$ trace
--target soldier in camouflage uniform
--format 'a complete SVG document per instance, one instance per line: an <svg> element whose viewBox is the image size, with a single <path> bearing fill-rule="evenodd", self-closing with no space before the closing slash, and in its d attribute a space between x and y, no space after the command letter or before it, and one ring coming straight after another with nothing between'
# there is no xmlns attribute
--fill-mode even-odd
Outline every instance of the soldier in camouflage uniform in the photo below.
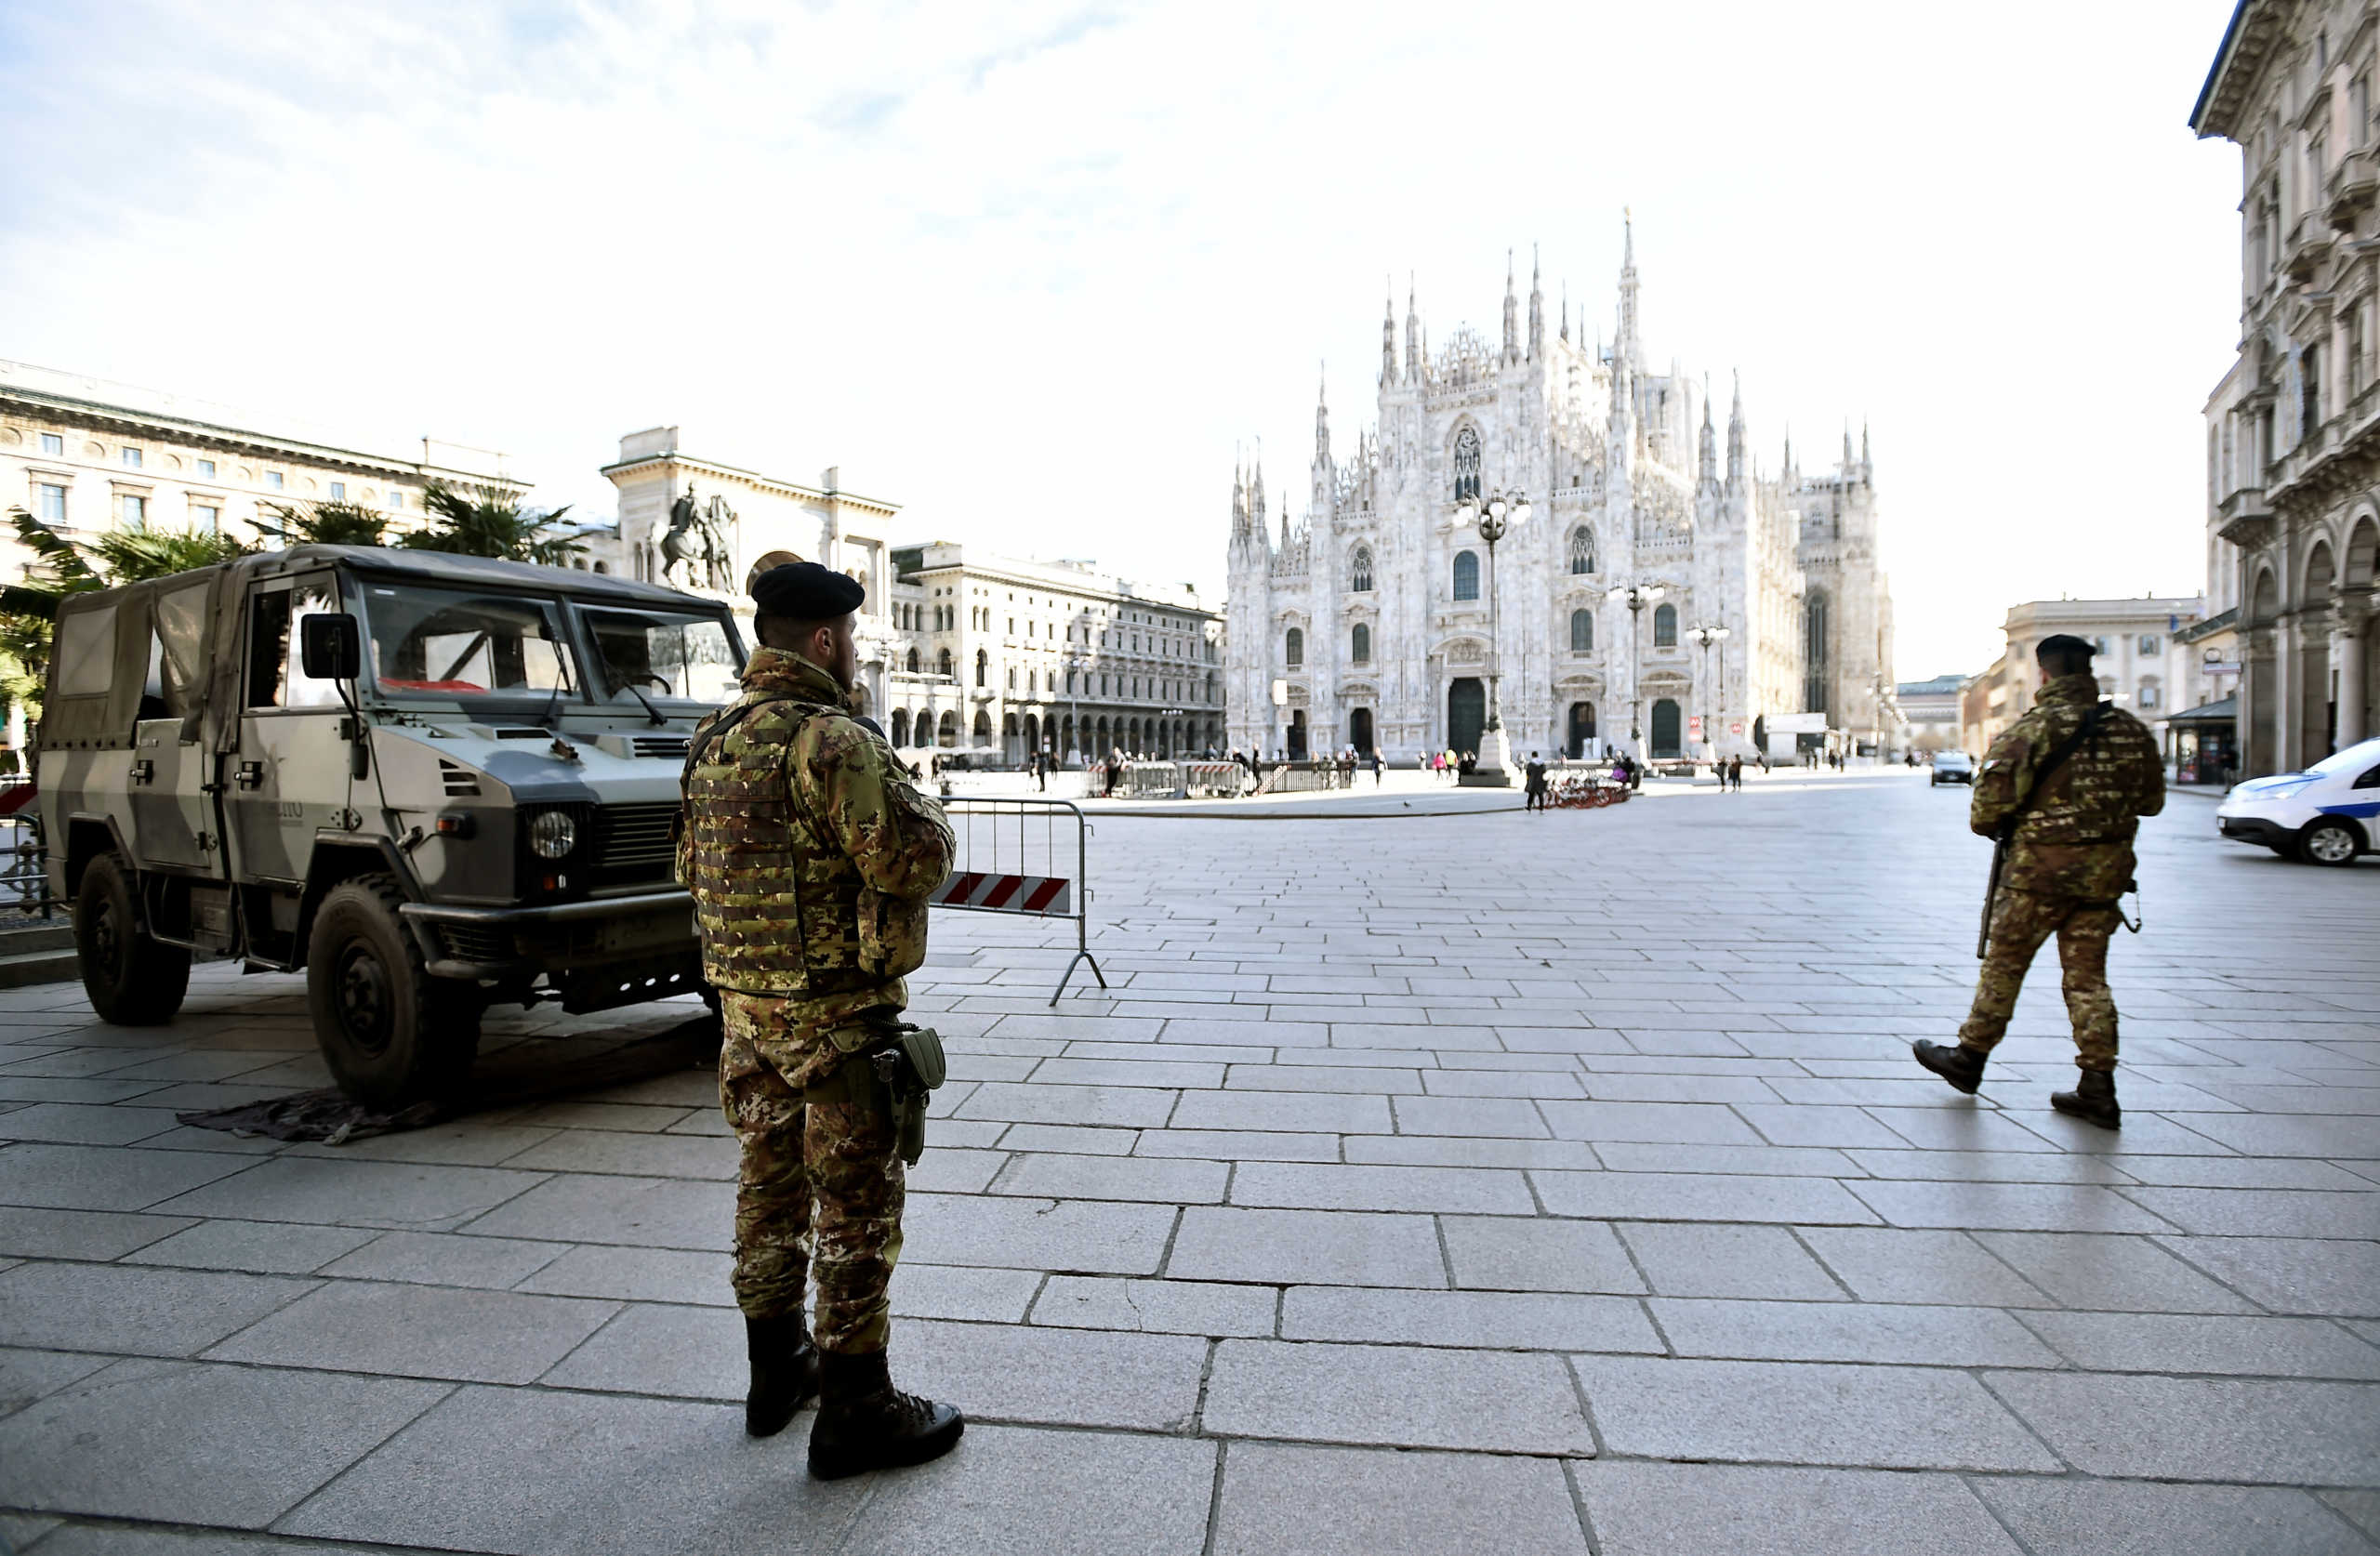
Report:
<svg viewBox="0 0 2380 1556"><path fill-rule="evenodd" d="M2133 882L2137 818L2161 812L2166 797L2162 759L2150 732L2132 715L2102 703L2090 667L2093 646L2082 639L2062 634L2043 640L2035 655L2045 679L2032 707L1992 745L1974 783L1971 830L1997 837L2014 822L1973 1006L1954 1048L1919 1040L1913 1049L1918 1062L1965 1093L1977 1090L1989 1054L2003 1036L2028 967L2042 943L2056 933L2081 1074L2076 1091L2053 1093L2054 1108L2112 1128L2121 1126L2113 1078L2117 1059L2117 1011L2105 974L2109 938L2122 920L2116 902ZM2042 770L2088 719L2091 728L2051 771Z"/></svg>
<svg viewBox="0 0 2380 1556"><path fill-rule="evenodd" d="M886 1363L889 1279L900 1251L904 1182L891 1097L867 1059L890 1042L906 998L903 977L924 961L929 895L950 872L955 842L937 801L916 790L882 737L845 710L856 666L850 615L865 599L858 583L813 562L772 568L752 584L759 646L743 673L743 695L699 725L689 754L680 875L695 900L707 980L721 995L724 1030L719 1074L723 1110L740 1142L734 1287L747 1321L751 1376L747 1431L757 1436L779 1431L814 1391L821 1399L809 1446L811 1471L825 1478L925 1460L949 1449L964 1428L959 1410L892 1390ZM814 1348L801 1323L806 1277L817 1285Z"/></svg>

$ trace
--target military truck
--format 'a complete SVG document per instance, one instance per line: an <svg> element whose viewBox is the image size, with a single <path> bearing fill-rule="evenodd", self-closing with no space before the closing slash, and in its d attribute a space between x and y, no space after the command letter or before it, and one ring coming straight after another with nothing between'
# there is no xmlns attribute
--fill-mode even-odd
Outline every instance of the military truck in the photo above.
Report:
<svg viewBox="0 0 2380 1556"><path fill-rule="evenodd" d="M725 605L660 587L588 572L406 550L303 545L152 581L68 597L59 613L35 769L51 892L71 903L82 979L96 1011L123 1025L166 1022L182 1005L193 954L236 957L250 970L305 971L311 1021L327 1067L349 1096L384 1109L448 1091L469 1072L490 1004L557 999L570 1011L597 1010L701 990L692 901L673 877L681 761L696 718L734 695L745 648Z"/></svg>

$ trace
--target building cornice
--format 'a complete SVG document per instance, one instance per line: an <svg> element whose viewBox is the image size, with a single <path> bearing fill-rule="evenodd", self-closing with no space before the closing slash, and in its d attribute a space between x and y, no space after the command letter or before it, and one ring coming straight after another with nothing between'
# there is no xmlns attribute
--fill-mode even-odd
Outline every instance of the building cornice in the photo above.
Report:
<svg viewBox="0 0 2380 1556"><path fill-rule="evenodd" d="M2201 138L2218 137L2241 142L2241 119L2258 75L2286 35L2287 12L2294 8L2293 0L2239 0L2215 58L2188 121Z"/></svg>
<svg viewBox="0 0 2380 1556"><path fill-rule="evenodd" d="M415 460L269 435L245 429L0 383L0 411L29 416L69 420L79 426L261 459L278 459L390 479L395 477L416 481L437 476L451 476L472 484L527 490L524 484L503 475L447 468Z"/></svg>
<svg viewBox="0 0 2380 1556"><path fill-rule="evenodd" d="M673 451L620 461L601 468L598 473L616 481L621 475L644 468L658 468L674 464L707 473L715 478L740 481L760 490L806 501L846 505L890 517L899 512L900 505L844 491L815 488Z"/></svg>

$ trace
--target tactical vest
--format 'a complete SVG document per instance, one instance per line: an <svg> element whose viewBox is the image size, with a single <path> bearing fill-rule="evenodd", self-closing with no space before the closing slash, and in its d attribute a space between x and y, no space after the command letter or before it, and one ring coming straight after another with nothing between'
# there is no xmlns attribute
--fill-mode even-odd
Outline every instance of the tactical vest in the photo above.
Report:
<svg viewBox="0 0 2380 1556"><path fill-rule="evenodd" d="M796 799L789 770L790 747L810 719L841 711L808 699L774 693L742 699L694 737L684 783L687 885L695 902L706 980L713 986L747 993L818 997L854 993L889 982L912 968L886 966L878 935L863 936L863 921L879 894L866 889L853 862Z"/></svg>

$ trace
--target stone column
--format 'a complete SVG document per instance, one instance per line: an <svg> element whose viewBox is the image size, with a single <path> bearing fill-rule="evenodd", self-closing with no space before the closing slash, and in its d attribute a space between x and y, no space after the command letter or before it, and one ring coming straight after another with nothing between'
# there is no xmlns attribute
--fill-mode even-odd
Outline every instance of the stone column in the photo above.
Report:
<svg viewBox="0 0 2380 1556"><path fill-rule="evenodd" d="M2334 610L2330 646L2331 664L2337 673L2336 745L2341 749L2365 739L2366 666L2365 639L2371 626L2366 611L2341 596Z"/></svg>
<svg viewBox="0 0 2380 1556"><path fill-rule="evenodd" d="M2241 660L2237 728L2240 771L2244 777L2280 771L2280 668L2273 626L2257 626L2241 634Z"/></svg>

